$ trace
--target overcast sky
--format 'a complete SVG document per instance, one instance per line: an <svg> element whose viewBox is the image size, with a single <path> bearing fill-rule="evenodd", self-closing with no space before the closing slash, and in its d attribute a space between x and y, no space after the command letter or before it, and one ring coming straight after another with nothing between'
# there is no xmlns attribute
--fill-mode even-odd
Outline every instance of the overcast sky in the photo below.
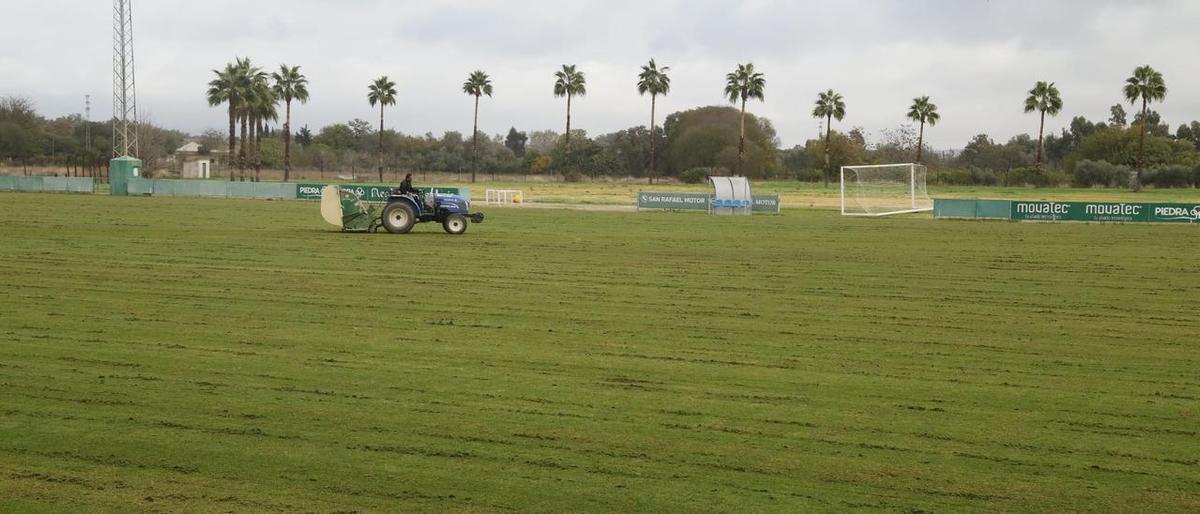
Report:
<svg viewBox="0 0 1200 514"><path fill-rule="evenodd" d="M848 116L836 128L863 127L873 139L883 129L899 126L914 95L931 95L943 118L926 136L936 149L961 148L972 135L983 132L1000 141L1020 132L1036 133L1037 117L1022 113L1023 96L1037 80L1056 81L1065 99L1064 113L1047 124L1055 132L1076 115L1105 120L1110 105L1121 102L1121 85L1136 65L1151 64L1164 73L1170 94L1157 108L1171 125L1200 118L1199 1L1011 0L884 1L688 0L420 0L136 0L134 6L138 99L141 112L155 123L193 133L226 126L225 111L207 106L203 93L214 69L241 55L273 70L281 63L300 65L310 81L311 102L294 108L294 124L313 128L357 118L379 121L365 99L367 84L385 74L398 83L399 103L387 112L388 125L407 133L471 132L472 102L460 89L470 70L483 69L493 77L496 97L482 101L480 129L493 134L509 130L563 129L565 101L552 96L553 72L563 63L575 63L586 73L589 94L573 104L573 125L595 135L649 122L649 99L639 97L634 86L639 67L652 57L671 68L673 92L659 103L659 115L693 107L726 103L722 95L724 75L740 62L752 61L767 76L766 101L748 108L773 120L785 147L817 135L818 122L809 115L817 92L830 87L845 95ZM0 39L0 95L27 95L47 117L82 112L84 94L93 94L93 119L106 119L111 113L111 2L107 0L16 0L6 3Z"/></svg>

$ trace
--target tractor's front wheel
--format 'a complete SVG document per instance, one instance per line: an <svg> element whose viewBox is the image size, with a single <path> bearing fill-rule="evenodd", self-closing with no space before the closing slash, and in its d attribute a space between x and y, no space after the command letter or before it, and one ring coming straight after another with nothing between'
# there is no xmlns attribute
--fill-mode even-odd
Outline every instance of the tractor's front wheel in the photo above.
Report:
<svg viewBox="0 0 1200 514"><path fill-rule="evenodd" d="M450 214L443 222L444 230L448 233L454 235L459 235L466 232L468 223L467 218L461 214Z"/></svg>
<svg viewBox="0 0 1200 514"><path fill-rule="evenodd" d="M384 209L382 215L382 223L384 227L389 233L396 234L404 234L409 232L412 228L416 221L416 216L411 206L401 202L397 202L387 205Z"/></svg>

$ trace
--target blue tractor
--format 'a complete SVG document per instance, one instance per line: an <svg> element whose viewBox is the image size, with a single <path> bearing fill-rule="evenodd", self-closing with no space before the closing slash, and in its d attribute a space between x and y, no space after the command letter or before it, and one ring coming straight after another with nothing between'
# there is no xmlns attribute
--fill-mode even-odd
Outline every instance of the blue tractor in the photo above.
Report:
<svg viewBox="0 0 1200 514"><path fill-rule="evenodd" d="M469 222L478 224L484 222L484 213L469 213L469 203L463 196L452 194L427 193L415 194L403 194L393 191L382 211L380 224L389 232L395 234L408 233L416 223L433 222L441 223L447 233L457 235L465 233Z"/></svg>
<svg viewBox="0 0 1200 514"><path fill-rule="evenodd" d="M364 204L359 196L354 191L331 185L322 189L321 212L325 220L341 228L345 232L376 232L381 227L393 234L409 233L416 223L439 222L447 233L457 235L465 233L469 223L483 223L484 213L469 213L469 201L460 195L439 193L403 194L393 190L382 209L375 205Z"/></svg>

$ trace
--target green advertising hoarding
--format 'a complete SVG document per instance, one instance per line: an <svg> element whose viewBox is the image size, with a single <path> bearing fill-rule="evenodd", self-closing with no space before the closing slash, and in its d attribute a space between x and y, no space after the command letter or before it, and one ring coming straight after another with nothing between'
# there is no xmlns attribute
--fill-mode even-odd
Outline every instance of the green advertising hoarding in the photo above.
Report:
<svg viewBox="0 0 1200 514"><path fill-rule="evenodd" d="M772 213L777 214L781 212L781 203L778 195L752 195L752 212L757 213Z"/></svg>
<svg viewBox="0 0 1200 514"><path fill-rule="evenodd" d="M1097 222L1141 222L1164 223L1200 223L1200 204L1134 203L1108 202L1045 202L1013 201L1011 205L1011 219L1019 221L1074 221Z"/></svg>
<svg viewBox="0 0 1200 514"><path fill-rule="evenodd" d="M708 211L714 197L712 193L639 192L637 198L637 209L656 209L686 211L687 210ZM752 195L752 213L779 213L781 204L778 195Z"/></svg>
<svg viewBox="0 0 1200 514"><path fill-rule="evenodd" d="M383 185L341 184L334 184L345 190L349 190L355 192L363 202L386 202L394 187ZM319 200L321 196L321 191L328 184L303 183L297 185L297 198L305 200ZM424 187L418 189L428 193L436 190L439 193L461 195L469 199L469 194L466 190L458 188Z"/></svg>
<svg viewBox="0 0 1200 514"><path fill-rule="evenodd" d="M637 205L638 209L692 210L708 211L713 195L708 193L674 193L652 192L638 192Z"/></svg>
<svg viewBox="0 0 1200 514"><path fill-rule="evenodd" d="M1003 219L1018 221L1052 221L1105 222L1186 223L1200 224L1200 202L1195 203L1077 202L996 200L950 199L935 199L934 216L938 218Z"/></svg>

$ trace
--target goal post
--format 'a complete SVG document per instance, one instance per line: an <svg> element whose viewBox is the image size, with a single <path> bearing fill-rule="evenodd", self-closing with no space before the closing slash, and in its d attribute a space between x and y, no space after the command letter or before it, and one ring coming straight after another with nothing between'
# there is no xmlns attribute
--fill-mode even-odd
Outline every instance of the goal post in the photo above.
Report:
<svg viewBox="0 0 1200 514"><path fill-rule="evenodd" d="M880 216L933 211L933 203L928 194L926 186L927 172L924 165L908 163L862 166L845 166L841 168L840 181L841 213L847 216Z"/></svg>
<svg viewBox="0 0 1200 514"><path fill-rule="evenodd" d="M517 190L505 190L487 189L485 192L485 205L492 206L512 206L521 207L525 205L525 195L523 191Z"/></svg>

